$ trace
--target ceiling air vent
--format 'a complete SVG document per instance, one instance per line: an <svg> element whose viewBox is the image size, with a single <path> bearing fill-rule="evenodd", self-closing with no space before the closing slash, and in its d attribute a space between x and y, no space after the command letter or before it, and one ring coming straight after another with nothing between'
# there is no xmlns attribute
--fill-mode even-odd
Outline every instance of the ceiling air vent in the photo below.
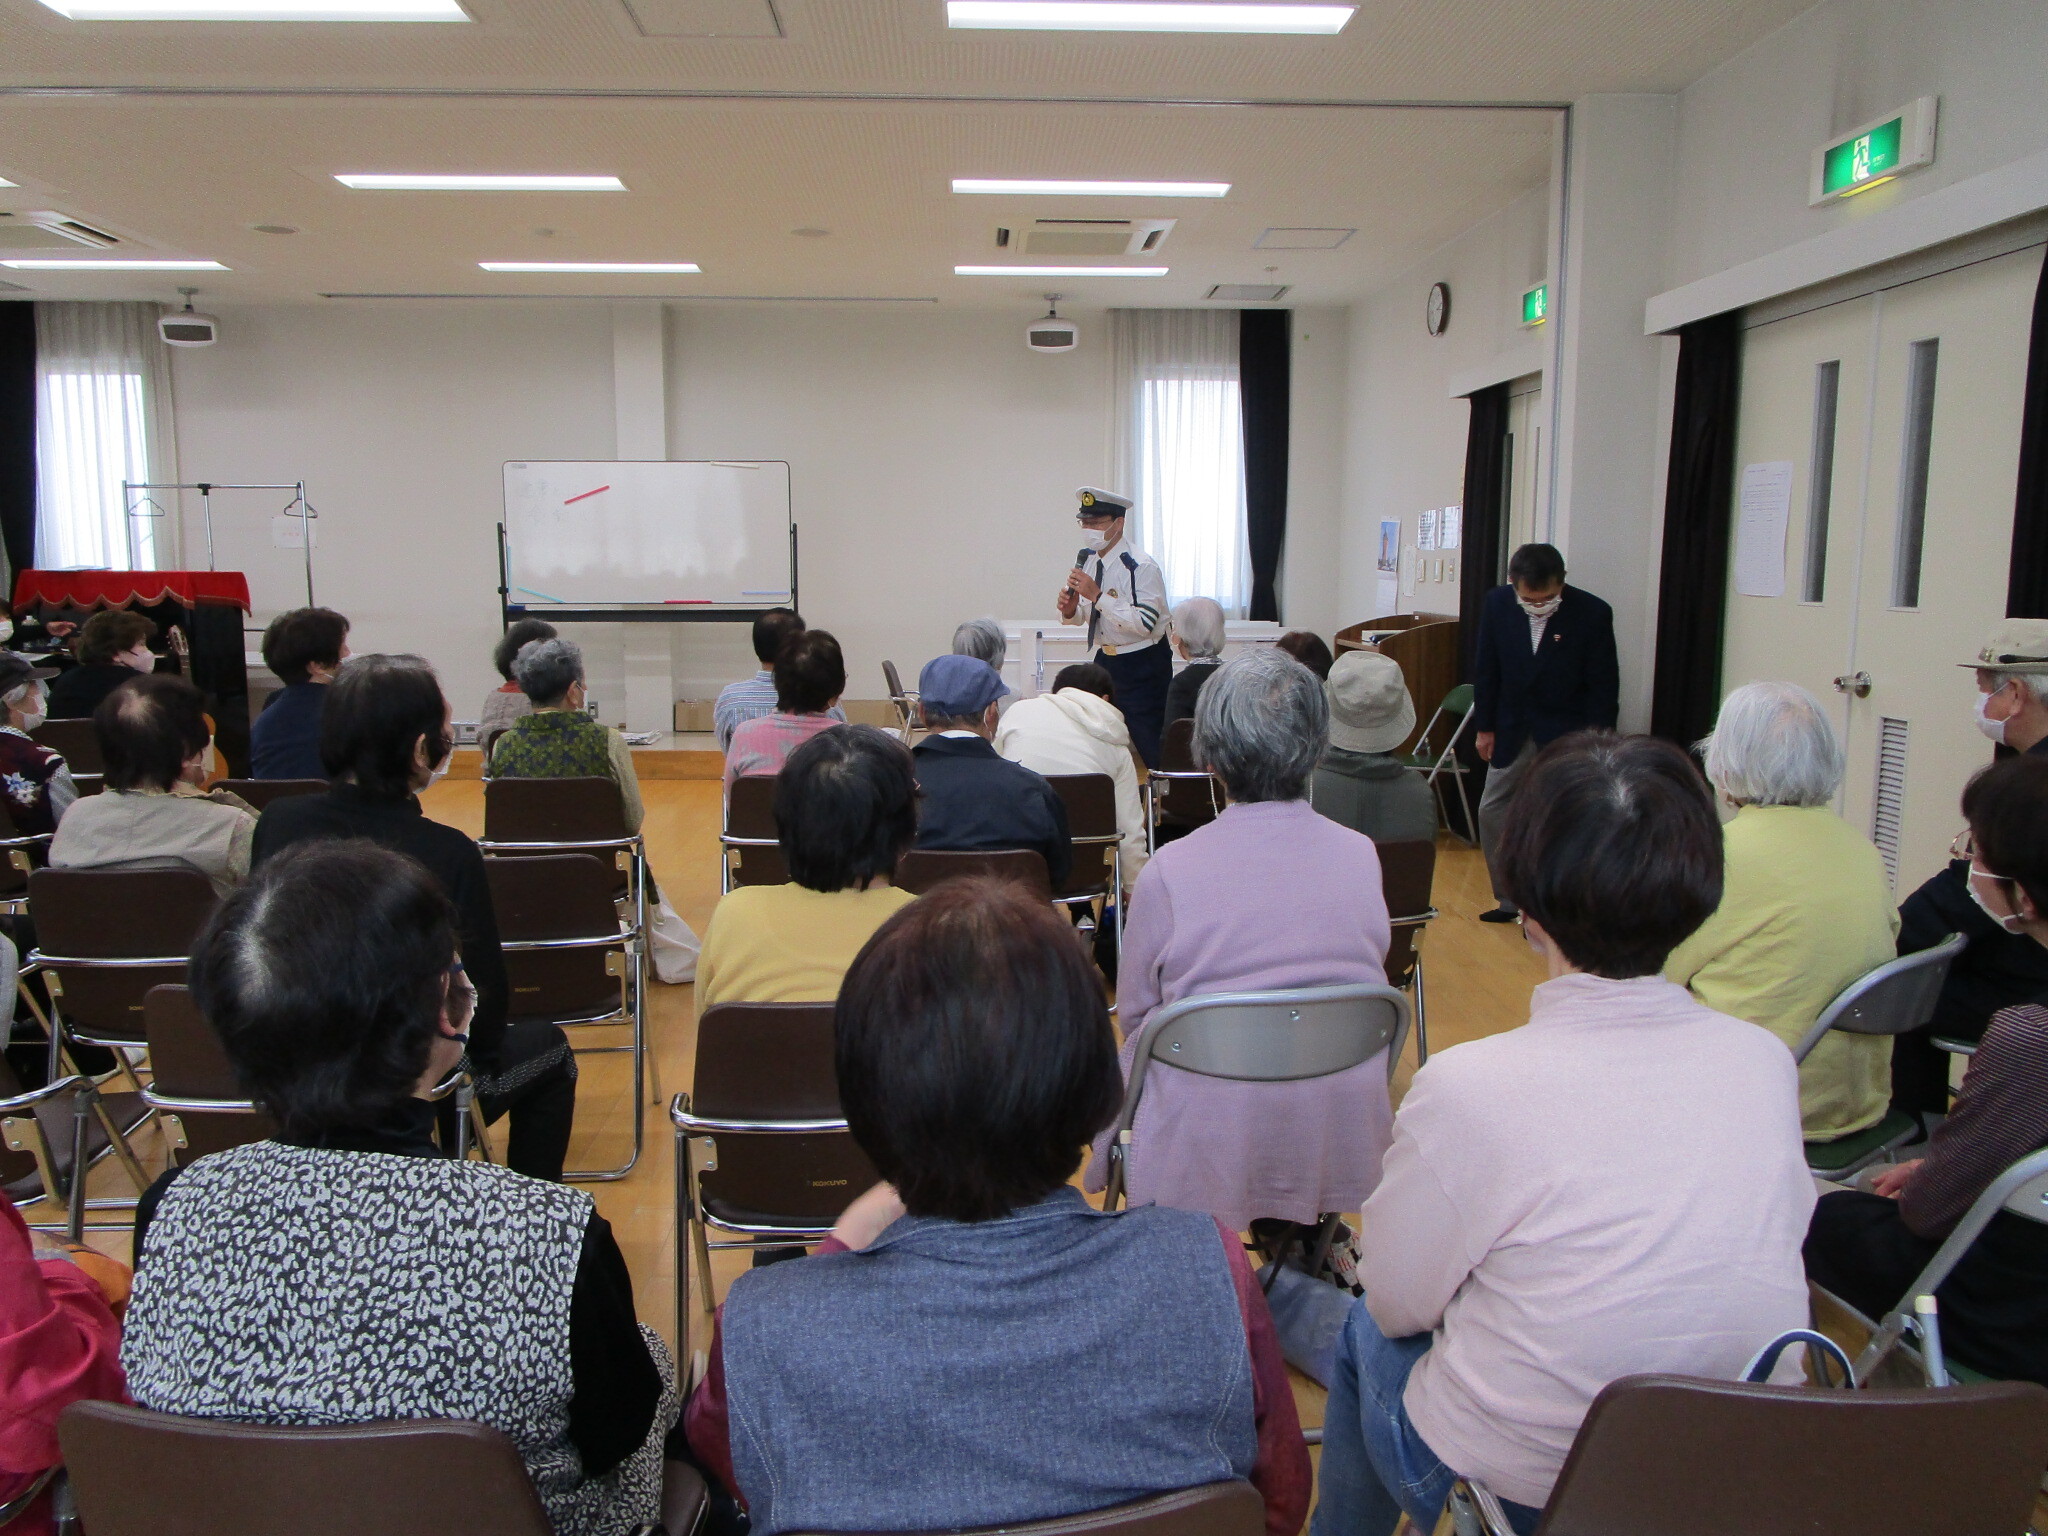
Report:
<svg viewBox="0 0 2048 1536"><path fill-rule="evenodd" d="M88 225L56 211L27 211L15 216L30 224L74 243L101 249L117 246L121 243L116 236Z"/></svg>
<svg viewBox="0 0 2048 1536"><path fill-rule="evenodd" d="M1133 256L1157 251L1176 223L1174 219L1087 219L1067 220L1039 219L1017 230L998 226L995 243L999 249L1016 248L1026 254L1040 256L1081 257Z"/></svg>
<svg viewBox="0 0 2048 1536"><path fill-rule="evenodd" d="M1290 289L1290 285L1252 284L1217 284L1205 295L1205 299L1232 302L1272 302L1280 300Z"/></svg>

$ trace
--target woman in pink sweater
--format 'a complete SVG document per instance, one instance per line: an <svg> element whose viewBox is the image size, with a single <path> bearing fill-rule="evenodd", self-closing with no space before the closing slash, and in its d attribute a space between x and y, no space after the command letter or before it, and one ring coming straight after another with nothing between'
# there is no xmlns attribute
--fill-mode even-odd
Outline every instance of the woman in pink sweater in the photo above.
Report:
<svg viewBox="0 0 2048 1536"><path fill-rule="evenodd" d="M1548 971L1525 1026L1432 1055L1400 1107L1381 1182L1362 1212L1363 1294L1339 1339L1312 1536L1388 1536L1405 1510L1425 1531L1434 1525L1454 1476L1469 1477L1502 1498L1518 1531L1532 1530L1589 1404L1610 1380L1644 1371L1734 1379L1757 1349L1809 1316L1799 1249L1816 1196L1803 1159L1796 1067L1783 1044L1763 1028L1713 1012L1659 975L1668 953L1713 913L1722 895L1722 838L1704 786L1685 754L1663 742L1587 731L1552 743L1531 766L1504 833L1501 854L1508 890ZM1800 1379L1796 1356L1787 1355L1779 1379Z"/></svg>

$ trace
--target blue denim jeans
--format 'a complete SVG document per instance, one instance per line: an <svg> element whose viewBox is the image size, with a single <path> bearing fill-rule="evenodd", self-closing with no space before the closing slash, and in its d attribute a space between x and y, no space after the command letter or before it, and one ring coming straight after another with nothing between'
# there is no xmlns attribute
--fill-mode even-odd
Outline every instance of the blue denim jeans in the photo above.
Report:
<svg viewBox="0 0 2048 1536"><path fill-rule="evenodd" d="M1456 1476L1435 1454L1410 1423L1402 1398L1413 1366L1432 1345L1428 1334L1386 1339L1362 1299L1354 1304L1339 1339L1327 1404L1319 1473L1319 1497L1309 1536L1392 1536L1404 1511L1425 1533L1434 1527ZM1541 1511L1502 1500L1511 1522L1522 1536L1534 1530Z"/></svg>

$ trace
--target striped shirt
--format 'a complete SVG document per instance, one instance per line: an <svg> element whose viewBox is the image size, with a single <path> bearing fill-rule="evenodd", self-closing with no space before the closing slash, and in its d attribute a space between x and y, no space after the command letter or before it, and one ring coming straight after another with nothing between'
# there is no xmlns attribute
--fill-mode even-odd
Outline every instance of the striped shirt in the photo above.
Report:
<svg viewBox="0 0 2048 1536"><path fill-rule="evenodd" d="M743 722L735 731L727 756L723 780L728 795L735 778L750 776L771 776L779 773L788 756L801 743L841 722L828 714L787 714L780 711Z"/></svg>
<svg viewBox="0 0 2048 1536"><path fill-rule="evenodd" d="M735 733L740 724L775 713L777 698L771 670L760 670L750 678L727 685L720 693L714 706L714 726L720 750L729 753ZM844 712L836 705L827 712L833 722L844 723Z"/></svg>
<svg viewBox="0 0 2048 1536"><path fill-rule="evenodd" d="M1899 1197L1901 1220L1917 1235L1932 1240L1944 1238L1995 1178L2020 1158L2048 1143L2048 1006L2030 1002L1999 1011L1992 1018L1967 1069L1950 1115L1931 1135L1924 1157Z"/></svg>

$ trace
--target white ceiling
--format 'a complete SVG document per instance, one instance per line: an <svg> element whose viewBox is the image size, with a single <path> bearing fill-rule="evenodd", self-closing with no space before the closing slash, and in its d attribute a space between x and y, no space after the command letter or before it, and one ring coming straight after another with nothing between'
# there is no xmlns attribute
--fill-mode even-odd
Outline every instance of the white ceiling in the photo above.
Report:
<svg viewBox="0 0 2048 1536"><path fill-rule="evenodd" d="M1192 304L1215 282L1288 282L1290 304L1346 302L1546 177L1554 114L1537 108L1595 91L1673 91L1802 9L1807 0L1373 0L1337 38L1181 37L947 31L938 0L691 0L508 0L468 0L476 25L71 23L33 0L0 0L0 178L0 210L55 208L116 232L140 254L212 256L235 270L187 277L0 273L40 297L167 297L180 280L203 288L202 307L359 293L851 297L1013 307L1056 285L1075 303ZM1035 281L953 278L953 264L1021 259L994 248L994 226L1037 217L1169 216L1181 220L1156 260L1174 269L1167 279ZM349 193L330 178L344 170L617 172L627 194ZM1229 180L1223 201L962 197L947 190L953 176ZM484 274L477 260L697 260L699 277L601 279ZM1359 234L1330 251L1253 250L1270 225L1357 227ZM781 36L712 39L642 34L659 26L780 27ZM252 233L258 223L294 225L291 237Z"/></svg>

